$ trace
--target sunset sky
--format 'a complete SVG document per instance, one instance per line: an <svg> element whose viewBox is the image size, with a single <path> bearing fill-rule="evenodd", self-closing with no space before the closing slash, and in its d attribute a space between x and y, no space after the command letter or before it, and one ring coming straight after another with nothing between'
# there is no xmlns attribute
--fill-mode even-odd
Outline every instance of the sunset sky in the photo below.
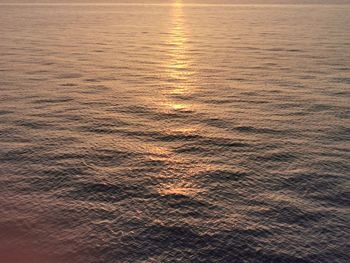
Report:
<svg viewBox="0 0 350 263"><path fill-rule="evenodd" d="M350 4L350 0L181 0L181 2L186 3L200 3L221 4ZM174 2L174 0L0 0L0 3L169 3Z"/></svg>

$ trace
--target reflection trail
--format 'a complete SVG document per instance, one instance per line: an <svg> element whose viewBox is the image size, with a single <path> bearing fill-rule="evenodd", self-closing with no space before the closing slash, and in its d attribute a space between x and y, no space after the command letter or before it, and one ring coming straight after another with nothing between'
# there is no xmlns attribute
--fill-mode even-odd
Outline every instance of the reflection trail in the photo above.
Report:
<svg viewBox="0 0 350 263"><path fill-rule="evenodd" d="M160 106L160 110L171 114L175 114L182 117L171 122L165 132L170 135L177 136L191 136L199 134L198 127L194 126L188 119L194 112L194 105L190 104L187 98L194 92L194 87L192 78L194 74L193 67L193 62L190 53L190 47L189 38L190 34L186 22L184 11L184 6L182 1L176 1L173 6L172 11L172 19L170 32L170 36L167 42L169 57L164 66L167 70L166 75L166 88L162 93L163 100ZM167 182L158 185L157 191L162 195L176 195L192 197L203 191L190 176L196 171L192 160L174 154L169 161L175 166L170 169L166 169ZM181 142L178 142L175 147L181 146Z"/></svg>
<svg viewBox="0 0 350 263"><path fill-rule="evenodd" d="M168 82L167 84L169 88L164 95L170 100L166 104L172 110L185 110L191 107L190 105L176 101L176 97L180 98L191 93L191 87L190 78L193 73L191 66L191 58L188 51L189 47L188 40L189 34L188 29L186 26L186 22L184 12L184 7L182 1L176 1L173 6L172 13L172 28L170 32L170 37L168 41L168 44L171 48L169 52L169 59L166 65L168 78Z"/></svg>

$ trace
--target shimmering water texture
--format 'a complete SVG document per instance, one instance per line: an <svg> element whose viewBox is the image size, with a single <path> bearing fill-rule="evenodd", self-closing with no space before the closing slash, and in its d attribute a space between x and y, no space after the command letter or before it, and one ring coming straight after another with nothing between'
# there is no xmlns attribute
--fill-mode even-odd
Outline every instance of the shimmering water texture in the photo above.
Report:
<svg viewBox="0 0 350 263"><path fill-rule="evenodd" d="M23 247L36 256L55 258L56 262L114 263L123 262L349 262L349 248L350 94L350 6L256 6L188 5L178 2L170 5L0 5L0 172L0 246L23 252Z"/></svg>

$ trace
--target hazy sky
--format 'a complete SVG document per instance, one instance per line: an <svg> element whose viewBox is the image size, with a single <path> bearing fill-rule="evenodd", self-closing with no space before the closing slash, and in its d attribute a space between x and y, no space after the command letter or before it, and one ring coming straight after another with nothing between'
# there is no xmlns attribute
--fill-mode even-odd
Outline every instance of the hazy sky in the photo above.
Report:
<svg viewBox="0 0 350 263"><path fill-rule="evenodd" d="M248 4L252 3L265 4L263 3L270 4L276 4L274 3L283 4L350 4L350 0L182 0L182 2L186 3L216 3L231 4L229 3L236 4L243 4L247 3ZM173 2L176 0L0 0L0 3L166 3Z"/></svg>

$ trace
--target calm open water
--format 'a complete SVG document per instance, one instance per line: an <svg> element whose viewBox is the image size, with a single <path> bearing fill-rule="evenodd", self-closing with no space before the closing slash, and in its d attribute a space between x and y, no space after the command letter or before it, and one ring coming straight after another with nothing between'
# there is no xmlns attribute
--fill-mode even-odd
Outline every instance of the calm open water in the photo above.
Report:
<svg viewBox="0 0 350 263"><path fill-rule="evenodd" d="M0 5L0 12L0 231L0 245L18 252L24 247L37 257L63 262L111 263L122 262L349 262L350 216L349 172L350 168L350 6L291 6L187 5L179 3L172 5Z"/></svg>

